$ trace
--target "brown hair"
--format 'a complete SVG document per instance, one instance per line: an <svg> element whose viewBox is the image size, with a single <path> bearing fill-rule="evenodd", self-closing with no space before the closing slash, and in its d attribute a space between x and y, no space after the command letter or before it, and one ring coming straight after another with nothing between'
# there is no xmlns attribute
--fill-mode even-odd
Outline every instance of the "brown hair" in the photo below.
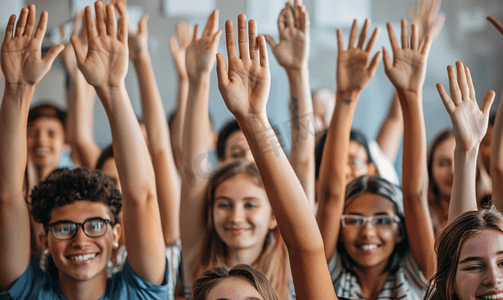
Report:
<svg viewBox="0 0 503 300"><path fill-rule="evenodd" d="M449 138L454 137L454 133L453 133L452 129L445 129L438 134L434 139L430 146L428 154L427 162L427 166L429 181L429 202L439 206L440 198L440 192L436 183L433 178L433 156L436 150L443 142Z"/></svg>
<svg viewBox="0 0 503 300"><path fill-rule="evenodd" d="M228 278L235 277L244 278L252 283L264 300L279 300L271 284L264 275L257 270L248 265L240 264L229 270L227 267L216 267L205 272L203 276L196 280L193 288L192 299L195 300L205 300L211 289L219 282Z"/></svg>
<svg viewBox="0 0 503 300"><path fill-rule="evenodd" d="M462 214L456 218L442 230L436 240L435 245L437 256L437 272L433 278L429 281L425 299L432 300L459 300L458 296L454 292L454 288L457 266L461 249L465 240L471 236L488 229L494 229L503 232L503 217L492 205L479 211L470 211Z"/></svg>
<svg viewBox="0 0 503 300"><path fill-rule="evenodd" d="M218 266L224 266L227 255L227 248L216 232L213 221L213 211L215 191L217 187L225 181L240 174L245 174L249 176L252 183L258 186L263 186L258 170L255 164L245 160L239 160L226 165L215 172L208 185L205 207L206 212L205 217L206 230L201 250L191 269L192 278L199 278L205 271ZM272 286L280 296L280 299L288 299L290 278L287 249L280 234L279 228L277 227L269 231L265 239L262 252L259 256L251 265L262 273L270 282Z"/></svg>

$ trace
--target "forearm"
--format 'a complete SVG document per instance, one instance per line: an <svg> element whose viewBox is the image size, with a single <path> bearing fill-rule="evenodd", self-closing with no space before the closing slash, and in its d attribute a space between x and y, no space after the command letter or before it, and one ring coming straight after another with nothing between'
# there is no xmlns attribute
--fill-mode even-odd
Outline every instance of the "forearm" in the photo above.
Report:
<svg viewBox="0 0 503 300"><path fill-rule="evenodd" d="M21 276L28 266L30 258L30 224L28 211L23 196L22 189L27 156L26 134L28 113L31 99L35 86L12 86L6 85L0 109L0 165L0 242L3 246L0 256L0 291L5 291Z"/></svg>
<svg viewBox="0 0 503 300"><path fill-rule="evenodd" d="M249 117L238 117L237 120L247 140L257 165L267 194L283 237L289 249L295 249L295 251L305 252L318 251L323 248L323 243L317 227L316 221L313 215L305 212L311 211L311 207L299 181L296 176L285 154L280 147L274 147L279 145L277 138L265 114Z"/></svg>
<svg viewBox="0 0 503 300"><path fill-rule="evenodd" d="M500 212L503 212L503 185L501 184L503 181L503 101L500 102L497 113L495 122L493 126L493 132L491 144L490 161L490 174L492 182L492 202Z"/></svg>
<svg viewBox="0 0 503 300"><path fill-rule="evenodd" d="M183 128L183 177L192 187L196 186L200 188L205 185L206 180L202 173L207 171L208 164L207 153L210 141L208 134L210 130L208 107L210 80L209 74L200 77L199 79L191 80L189 87L187 106L191 108L186 110L185 118Z"/></svg>
<svg viewBox="0 0 503 300"><path fill-rule="evenodd" d="M183 126L185 118L185 113L187 105L187 101L189 90L189 83L188 78L179 75L178 87L177 98L177 103L176 107L171 124L171 137L173 153L178 171L181 173L182 157L182 148Z"/></svg>
<svg viewBox="0 0 503 300"><path fill-rule="evenodd" d="M379 146L384 153L391 162L395 161L397 157L399 148L403 133L403 117L398 96L395 92L390 108L387 115L381 127L376 140Z"/></svg>
<svg viewBox="0 0 503 300"><path fill-rule="evenodd" d="M165 113L153 71L150 56L146 53L140 56L134 62L140 87L143 115L143 121L146 127L148 135L148 144L153 164L156 182L156 188L158 199L164 238L167 247L179 240L179 231L180 193L179 178L176 169L170 142L169 130L167 122L165 118Z"/></svg>
<svg viewBox="0 0 503 300"><path fill-rule="evenodd" d="M315 161L314 157L315 139L315 128L313 110L309 80L309 73L307 67L300 71L287 71L290 89L290 111L292 142L292 146L289 158L291 164L300 181L309 200L313 207L315 198L314 177Z"/></svg>
<svg viewBox="0 0 503 300"><path fill-rule="evenodd" d="M94 169L101 152L100 148L93 139L93 124L94 108L95 92L93 87L88 84L81 72L78 69L75 75L69 77L70 84L69 89L69 118L68 122L70 127L69 130L70 135L69 140L72 147L77 154L80 167Z"/></svg>
<svg viewBox="0 0 503 300"><path fill-rule="evenodd" d="M477 205L475 184L476 180L476 168L478 151L478 147L471 149L461 149L456 146L454 156L454 167L455 165L453 183L451 194L451 198L449 206L449 214L448 221L449 223L458 216L463 213L469 211L475 211L478 209Z"/></svg>
<svg viewBox="0 0 503 300"><path fill-rule="evenodd" d="M326 258L329 259L333 254L336 248L340 225L340 218L343 212L346 183L345 169L347 165L351 126L357 100L359 96L359 92L344 92L338 91L336 97L336 104L331 123L327 132L327 136L320 166L318 199L319 207L317 217L318 224L325 244L325 250Z"/></svg>

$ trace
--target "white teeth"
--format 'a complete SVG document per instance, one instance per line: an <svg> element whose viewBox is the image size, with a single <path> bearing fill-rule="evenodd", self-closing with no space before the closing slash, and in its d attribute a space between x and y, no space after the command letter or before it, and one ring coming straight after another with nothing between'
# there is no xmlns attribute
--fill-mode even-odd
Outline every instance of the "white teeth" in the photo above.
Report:
<svg viewBox="0 0 503 300"><path fill-rule="evenodd" d="M373 250L379 247L376 245L361 245L360 247L364 250Z"/></svg>
<svg viewBox="0 0 503 300"><path fill-rule="evenodd" d="M83 255L75 256L71 257L72 260L79 261L86 261L95 257L97 255L95 254L86 254L88 255Z"/></svg>
<svg viewBox="0 0 503 300"><path fill-rule="evenodd" d="M498 293L500 294L488 295L484 296L480 296L481 298L489 300L495 299L499 299L503 298L503 293Z"/></svg>

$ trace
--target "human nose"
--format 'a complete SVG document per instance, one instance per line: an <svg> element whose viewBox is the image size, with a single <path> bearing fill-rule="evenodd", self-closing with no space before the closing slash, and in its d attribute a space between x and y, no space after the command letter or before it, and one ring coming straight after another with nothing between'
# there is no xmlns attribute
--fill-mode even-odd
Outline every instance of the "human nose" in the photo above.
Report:
<svg viewBox="0 0 503 300"><path fill-rule="evenodd" d="M237 206L238 207L234 207L234 208L232 211L231 220L236 223L238 223L244 221L245 217L244 208Z"/></svg>
<svg viewBox="0 0 503 300"><path fill-rule="evenodd" d="M486 276L483 282L484 285L489 286L495 286L499 284L503 281L502 271L496 266L491 267L487 268Z"/></svg>
<svg viewBox="0 0 503 300"><path fill-rule="evenodd" d="M75 235L72 240L72 246L77 247L79 247L88 243L89 243L91 238L88 237L85 233L82 227L82 225L77 225L77 227Z"/></svg>
<svg viewBox="0 0 503 300"><path fill-rule="evenodd" d="M360 232L360 233L362 236L371 237L375 236L376 232L376 228L375 227L372 223L372 219L370 218L366 218L365 220L364 218L364 223Z"/></svg>

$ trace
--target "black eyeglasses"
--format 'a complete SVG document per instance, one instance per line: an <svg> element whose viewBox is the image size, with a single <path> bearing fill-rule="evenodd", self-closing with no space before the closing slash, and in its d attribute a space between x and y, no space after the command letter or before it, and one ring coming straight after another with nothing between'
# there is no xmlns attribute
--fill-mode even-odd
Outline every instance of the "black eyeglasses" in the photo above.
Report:
<svg viewBox="0 0 503 300"><path fill-rule="evenodd" d="M107 224L112 224L110 220L101 218L92 218L87 220L82 223L77 223L69 221L60 221L49 224L54 237L59 240L68 240L73 239L76 235L78 230L78 226L81 226L84 232L88 237L95 238L101 237L105 235L107 231Z"/></svg>

